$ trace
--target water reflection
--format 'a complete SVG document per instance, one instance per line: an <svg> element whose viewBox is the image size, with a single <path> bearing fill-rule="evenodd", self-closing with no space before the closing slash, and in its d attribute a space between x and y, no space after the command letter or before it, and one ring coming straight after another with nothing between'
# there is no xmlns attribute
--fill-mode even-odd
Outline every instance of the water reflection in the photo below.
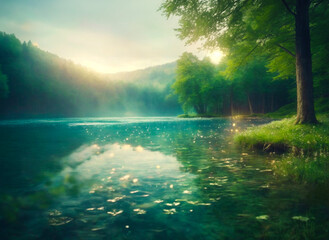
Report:
<svg viewBox="0 0 329 240"><path fill-rule="evenodd" d="M311 199L306 195L311 191L301 186L278 182L270 169L271 161L277 161L277 155L268 157L251 152L242 151L234 147L229 137L251 123L234 120L197 120L171 121L140 121L136 124L109 124L95 121L90 124L86 122L61 122L59 126L31 127L12 129L7 130L7 136L26 136L25 141L32 144L25 147L25 156L13 152L7 155L31 161L37 157L39 164L33 164L36 171L44 173L40 178L32 178L30 172L17 175L18 169L24 169L25 165L16 164L9 173L4 173L13 185L12 190L5 190L1 198L1 222L3 235L23 239L67 238L72 239L155 239L283 239L290 234L297 236L310 236L314 239L327 226L328 218L323 212L329 212L328 205L318 200ZM15 182L15 179L27 176L34 180ZM7 141L5 146L10 149Z"/></svg>

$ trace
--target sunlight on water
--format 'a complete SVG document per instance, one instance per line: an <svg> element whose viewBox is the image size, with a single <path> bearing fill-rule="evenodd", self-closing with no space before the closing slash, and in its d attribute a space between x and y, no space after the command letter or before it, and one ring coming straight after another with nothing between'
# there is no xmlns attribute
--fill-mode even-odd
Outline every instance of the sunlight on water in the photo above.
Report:
<svg viewBox="0 0 329 240"><path fill-rule="evenodd" d="M267 156L249 151L237 149L232 143L231 135L254 123L223 119L204 119L146 118L83 119L63 119L8 121L0 123L3 152L1 166L1 183L2 195L0 199L2 207L0 221L2 225L3 236L18 236L17 239L45 239L50 238L65 239L247 239L275 238L287 231L302 232L311 231L317 221L324 222L323 211L328 211L328 206L322 204L320 195L314 193L316 201L305 195L306 190L291 184L278 182L271 169L271 163L278 160L277 156Z"/></svg>

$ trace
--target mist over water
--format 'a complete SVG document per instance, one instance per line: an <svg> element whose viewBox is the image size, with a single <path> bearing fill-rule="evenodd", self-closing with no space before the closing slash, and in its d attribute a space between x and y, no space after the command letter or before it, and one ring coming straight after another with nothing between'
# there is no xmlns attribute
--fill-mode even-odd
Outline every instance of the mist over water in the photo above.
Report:
<svg viewBox="0 0 329 240"><path fill-rule="evenodd" d="M278 181L270 170L271 162L278 161L279 157L240 150L233 146L231 137L234 133L254 124L263 123L247 121L233 122L228 119L181 119L169 118L86 118L0 121L1 160L0 165L1 212L0 223L1 236L5 239L203 239L252 239L266 237L270 239L278 239L290 231L316 231L316 225L329 219L322 211L329 212L328 204L322 201L318 191Z"/></svg>

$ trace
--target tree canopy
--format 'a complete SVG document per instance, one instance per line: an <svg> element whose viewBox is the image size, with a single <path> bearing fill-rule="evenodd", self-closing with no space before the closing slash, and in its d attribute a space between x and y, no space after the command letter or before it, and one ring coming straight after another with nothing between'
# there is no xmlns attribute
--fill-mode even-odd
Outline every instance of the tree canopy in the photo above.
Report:
<svg viewBox="0 0 329 240"><path fill-rule="evenodd" d="M273 80L274 74L269 72L267 67L268 61L265 57L256 58L241 67L228 78L226 73L227 67L227 59L222 61L221 65L213 65L208 58L200 60L191 53L184 53L177 62L177 74L176 81L173 85L174 93L178 95L179 101L182 105L185 113L190 113L194 112L201 116L241 114L266 113L277 109L285 104L290 103L288 88L291 88L291 81L282 81L282 79Z"/></svg>
<svg viewBox="0 0 329 240"><path fill-rule="evenodd" d="M218 1L214 0L195 0L191 1L177 0L168 0L163 2L162 9L166 16L176 15L180 17L178 30L180 38L185 40L189 43L199 41L204 42L205 47L219 47L229 56L228 67L228 72L232 74L241 66L259 56L266 56L269 60L268 66L271 71L277 73L279 78L292 78L297 70L297 91L299 98L298 111L302 113L299 123L316 121L312 111L313 97L312 93L313 85L312 74L308 73L312 65L309 46L308 27L311 26L312 38L314 56L320 56L315 62L322 70L320 58L326 59L328 54L321 55L320 46L329 46L325 41L326 37L318 33L319 29L328 29L328 1L311 1L306 0L286 1L269 0L255 1L243 0L239 1L227 0ZM310 13L310 24L307 20ZM303 58L308 61L299 61ZM305 19L305 21L298 20Z"/></svg>

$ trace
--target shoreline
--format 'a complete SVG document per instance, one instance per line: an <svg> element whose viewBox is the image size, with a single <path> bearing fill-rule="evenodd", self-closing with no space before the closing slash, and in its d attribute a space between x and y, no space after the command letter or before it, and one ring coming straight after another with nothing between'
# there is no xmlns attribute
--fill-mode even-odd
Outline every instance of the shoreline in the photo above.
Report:
<svg viewBox="0 0 329 240"><path fill-rule="evenodd" d="M251 127L241 133L237 133L234 137L234 141L238 146L252 150L258 150L273 154L277 153L282 154L281 161L272 164L273 170L277 175L293 181L305 183L314 183L329 184L329 118L325 115L319 115L319 124L313 125L308 124L302 125L294 124L295 117L290 118L286 118L256 127Z"/></svg>
<svg viewBox="0 0 329 240"><path fill-rule="evenodd" d="M177 118L220 118L238 120L257 120L261 119L270 120L280 120L278 119L272 118L268 116L264 115L237 115L231 116L213 115L196 115L180 114L182 115L178 115Z"/></svg>

